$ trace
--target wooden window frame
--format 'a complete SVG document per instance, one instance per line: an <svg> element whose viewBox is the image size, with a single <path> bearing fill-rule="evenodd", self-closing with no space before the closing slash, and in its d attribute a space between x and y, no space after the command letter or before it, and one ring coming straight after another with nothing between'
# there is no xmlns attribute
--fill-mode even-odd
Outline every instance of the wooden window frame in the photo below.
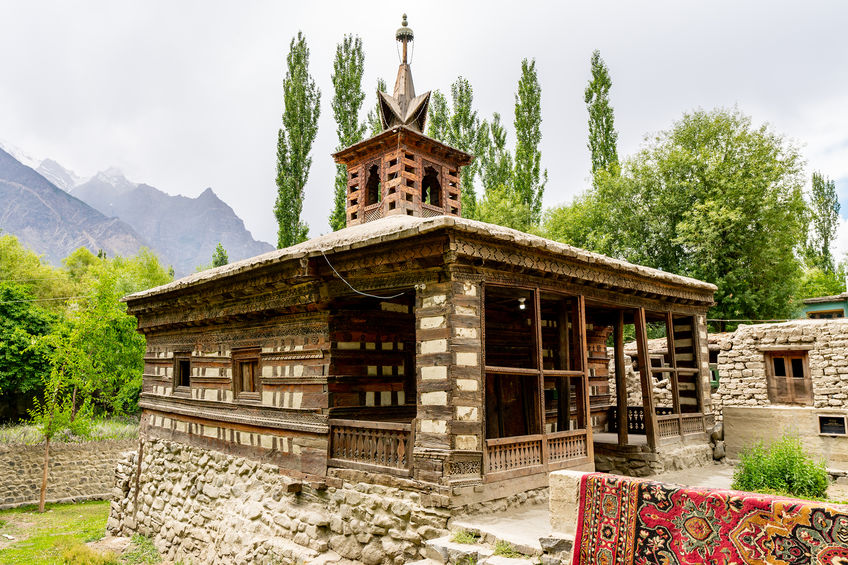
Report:
<svg viewBox="0 0 848 565"><path fill-rule="evenodd" d="M233 350L231 354L232 368L232 387L234 400L240 401L261 402L261 375L262 369L260 352L260 348L249 348L251 349ZM245 391L241 389L241 369L243 364L255 364L255 368L253 376L253 391Z"/></svg>
<svg viewBox="0 0 848 565"><path fill-rule="evenodd" d="M812 406L814 397L807 350L773 350L764 352L769 403L808 406ZM801 378L808 383L809 397L800 399L795 397L793 380ZM775 376L774 363L775 358L784 358L786 376L780 377ZM801 359L803 363L803 373L802 377L795 377L791 359ZM786 379L786 397L779 397L777 390L777 379Z"/></svg>
<svg viewBox="0 0 848 565"><path fill-rule="evenodd" d="M191 382L192 360L191 352L185 351L183 352L175 352L173 356L174 357L172 389L173 393L179 395L191 395ZM188 384L186 385L181 384L183 372L180 364L184 362L188 363L188 373L187 378Z"/></svg>
<svg viewBox="0 0 848 565"><path fill-rule="evenodd" d="M844 317L844 309L840 308L839 309L821 310L816 310L808 311L806 315L807 319L838 319ZM822 316L825 314L830 314L827 316Z"/></svg>

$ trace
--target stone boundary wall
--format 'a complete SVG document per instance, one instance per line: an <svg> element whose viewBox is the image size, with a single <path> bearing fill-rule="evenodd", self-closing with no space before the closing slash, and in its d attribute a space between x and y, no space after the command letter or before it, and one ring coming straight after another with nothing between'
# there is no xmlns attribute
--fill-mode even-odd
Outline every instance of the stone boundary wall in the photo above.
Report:
<svg viewBox="0 0 848 565"><path fill-rule="evenodd" d="M160 553L170 561L182 560L206 563L291 563L306 562L328 551L368 565L407 563L421 558L420 551L425 541L446 534L450 511L442 506L444 496L412 491L397 487L356 482L328 477L325 483L302 482L282 474L277 466L223 453L159 439L144 442L140 468L136 452L128 454L117 465L116 480L107 530L115 535L139 533L150 536ZM136 472L141 486L136 493Z"/></svg>
<svg viewBox="0 0 848 565"><path fill-rule="evenodd" d="M723 406L743 406L752 407L773 406L769 399L767 386L765 356L768 351L782 348L803 350L807 352L815 409L848 409L848 319L831 319L827 320L799 320L776 324L741 325L737 330L721 343L721 350L718 357L719 386L712 396L714 411L717 420L723 419Z"/></svg>
<svg viewBox="0 0 848 565"><path fill-rule="evenodd" d="M114 485L114 474L116 465L122 453L134 449L138 440L128 439L78 443L51 443L48 485L46 497L48 502L66 502L96 499L109 499ZM44 445L0 445L0 509L4 509L38 503L43 470Z"/></svg>

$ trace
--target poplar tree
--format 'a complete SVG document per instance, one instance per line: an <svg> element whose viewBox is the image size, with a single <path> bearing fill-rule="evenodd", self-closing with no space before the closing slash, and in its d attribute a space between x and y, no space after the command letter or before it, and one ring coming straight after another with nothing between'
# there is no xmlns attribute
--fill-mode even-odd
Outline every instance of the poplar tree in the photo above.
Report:
<svg viewBox="0 0 848 565"><path fill-rule="evenodd" d="M338 145L336 150L341 150L362 140L366 130L366 124L359 121L359 113L365 98L362 86L362 79L364 67L364 57L361 38L347 34L337 46L333 67L332 81L334 88L334 96L332 102L332 108L337 127ZM335 182L334 206L329 218L330 227L335 231L344 228L346 224L347 169L345 165L336 164L337 171Z"/></svg>
<svg viewBox="0 0 848 565"><path fill-rule="evenodd" d="M377 135L383 131L380 115L379 103L379 99L375 102L375 106L367 113L366 121L368 125L369 133L371 137ZM385 80L381 78L377 78L377 90L381 92L386 92L387 88Z"/></svg>
<svg viewBox="0 0 848 565"><path fill-rule="evenodd" d="M528 61L525 57L521 64L521 75L518 85L518 91L515 96L515 115L514 124L517 140L515 154L515 165L513 177L513 186L517 194L529 208L531 213L531 224L538 224L541 216L542 198L547 180L547 170L541 171L541 153L539 146L541 139L541 90L538 80L534 60Z"/></svg>
<svg viewBox="0 0 848 565"><path fill-rule="evenodd" d="M809 233L805 251L807 262L811 267L817 267L826 273L831 274L835 272L835 267L831 247L836 235L839 219L840 206L837 195L834 181L823 176L818 172L814 172L812 176L812 188L809 208L811 218Z"/></svg>
<svg viewBox="0 0 848 565"><path fill-rule="evenodd" d="M506 130L502 123L500 114L495 112L489 125L488 132L490 136L485 154L480 156L481 164L481 179L485 195L501 186L512 187L512 171L513 165L511 152L506 147L506 141L507 135Z"/></svg>
<svg viewBox="0 0 848 565"><path fill-rule="evenodd" d="M613 109L609 101L609 92L611 85L611 80L605 63L601 57L599 50L594 50L591 59L591 78L585 90L584 100L587 105L589 133L588 147L591 153L592 171L593 175L600 170L605 170L612 174L617 175L619 170L619 164L616 145L618 135L615 131Z"/></svg>
<svg viewBox="0 0 848 565"><path fill-rule="evenodd" d="M296 37L292 39L287 60L287 72L283 82L284 102L282 125L278 134L277 157L277 175L276 180L278 191L274 212L278 223L278 248L284 248L307 240L308 227L301 219L305 187L312 161L309 155L317 133L317 126L320 113L320 92L309 72L309 52L304 35L299 31Z"/></svg>
<svg viewBox="0 0 848 565"><path fill-rule="evenodd" d="M218 242L217 246L213 255L212 262L212 268L223 266L229 264L228 255L221 242Z"/></svg>
<svg viewBox="0 0 848 565"><path fill-rule="evenodd" d="M451 86L452 107L448 106L446 98L437 90L433 92L430 105L427 135L460 150L480 156L485 153L488 142L488 123L481 121L473 107L473 88L467 79L459 77ZM481 160L476 160L461 169L461 190L462 216L468 218L476 219L476 209L477 201L474 186L474 180L480 170Z"/></svg>

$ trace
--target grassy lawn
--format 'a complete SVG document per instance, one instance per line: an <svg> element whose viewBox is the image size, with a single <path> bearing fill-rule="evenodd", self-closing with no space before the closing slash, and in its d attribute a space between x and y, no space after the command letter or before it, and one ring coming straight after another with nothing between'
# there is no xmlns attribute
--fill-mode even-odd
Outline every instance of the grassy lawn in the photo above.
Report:
<svg viewBox="0 0 848 565"><path fill-rule="evenodd" d="M109 509L109 501L95 501L77 504L48 504L46 513L39 514L35 506L29 506L0 512L0 565L62 565L68 563L75 565L140 564L154 564L160 561L150 541L137 535L127 551L119 557L87 548L83 544L100 539L104 536ZM4 534L15 538L10 541Z"/></svg>

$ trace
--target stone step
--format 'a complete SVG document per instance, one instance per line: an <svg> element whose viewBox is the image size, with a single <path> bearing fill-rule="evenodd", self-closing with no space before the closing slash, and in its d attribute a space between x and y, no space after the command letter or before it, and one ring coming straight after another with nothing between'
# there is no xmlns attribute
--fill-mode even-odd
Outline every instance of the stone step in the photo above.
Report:
<svg viewBox="0 0 848 565"><path fill-rule="evenodd" d="M539 541L539 535L544 533L535 528L525 528L518 524L511 524L505 520L503 524L482 524L478 522L460 520L456 520L451 523L451 528L464 530L478 537L480 542L493 547L499 542L507 543L517 552L529 556L540 556L544 551Z"/></svg>
<svg viewBox="0 0 848 565"><path fill-rule="evenodd" d="M423 555L427 558L442 564L471 563L479 564L485 559L493 555L493 550L489 547L479 544L464 544L451 541L451 535L426 541Z"/></svg>
<svg viewBox="0 0 848 565"><path fill-rule="evenodd" d="M424 560L420 560L406 563L406 565L443 565L443 561L437 561L430 559L422 559Z"/></svg>
<svg viewBox="0 0 848 565"><path fill-rule="evenodd" d="M538 558L514 558L492 555L494 556L489 557L478 563L478 565L536 565L538 562Z"/></svg>

